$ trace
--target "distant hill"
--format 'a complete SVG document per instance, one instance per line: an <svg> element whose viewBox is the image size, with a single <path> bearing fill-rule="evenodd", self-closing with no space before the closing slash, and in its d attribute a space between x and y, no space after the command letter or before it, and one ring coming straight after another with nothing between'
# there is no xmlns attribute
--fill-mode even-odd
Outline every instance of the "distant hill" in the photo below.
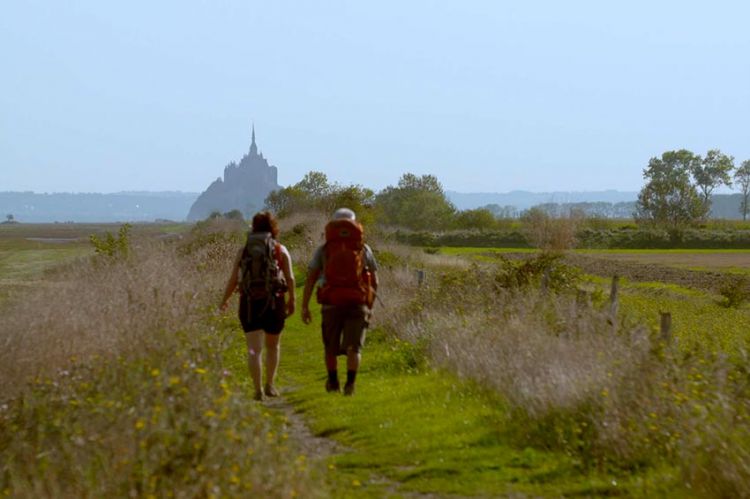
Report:
<svg viewBox="0 0 750 499"><path fill-rule="evenodd" d="M611 203L632 202L637 200L638 192L607 190L605 191L577 192L549 192L537 193L526 191L513 191L505 193L462 193L454 191L446 191L446 195L455 206L461 210L477 208L491 204L496 204L500 206L512 206L521 211L540 204L555 203L560 204L590 202L606 202Z"/></svg>
<svg viewBox="0 0 750 499"><path fill-rule="evenodd" d="M44 193L22 192L0 192L0 218L5 219L6 214L12 214L17 221L30 223L53 222L152 222L159 219L178 221L184 221L190 207L198 196L198 193L166 191L164 192L123 192L107 194L95 193Z"/></svg>
<svg viewBox="0 0 750 499"><path fill-rule="evenodd" d="M736 194L721 194L713 195L712 198L711 217L721 219L741 219L740 207L742 199L742 195L738 193Z"/></svg>

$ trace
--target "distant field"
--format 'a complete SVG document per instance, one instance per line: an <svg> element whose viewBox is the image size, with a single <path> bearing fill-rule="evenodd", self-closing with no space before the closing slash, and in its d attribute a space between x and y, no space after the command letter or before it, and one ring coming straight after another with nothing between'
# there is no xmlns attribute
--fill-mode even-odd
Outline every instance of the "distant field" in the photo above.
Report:
<svg viewBox="0 0 750 499"><path fill-rule="evenodd" d="M706 270L737 273L750 273L750 250L694 250L674 249L672 250L577 250L576 253L600 258L644 264L657 264L672 267L696 270Z"/></svg>
<svg viewBox="0 0 750 499"><path fill-rule="evenodd" d="M16 290L35 285L39 285L46 272L58 265L67 261L93 254L93 249L88 238L92 234L116 233L122 224L0 224L0 302ZM182 232L190 228L188 224L137 224L133 226L133 235L156 236Z"/></svg>
<svg viewBox="0 0 750 499"><path fill-rule="evenodd" d="M619 249L615 250L605 249L582 249L573 251L574 254L606 260L647 265L658 265L680 269L733 273L750 274L750 250L744 249L711 250L705 249ZM443 247L439 250L441 254L474 256L480 259L491 259L493 255L503 255L523 253L534 253L535 249L500 248Z"/></svg>

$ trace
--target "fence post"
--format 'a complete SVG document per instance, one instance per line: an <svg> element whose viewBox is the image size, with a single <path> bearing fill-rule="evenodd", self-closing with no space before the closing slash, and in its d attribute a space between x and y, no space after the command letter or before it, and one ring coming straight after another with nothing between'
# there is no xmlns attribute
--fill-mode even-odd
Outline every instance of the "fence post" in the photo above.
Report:
<svg viewBox="0 0 750 499"><path fill-rule="evenodd" d="M610 313L613 324L615 324L618 311L618 300L619 280L619 276L615 275L612 279L610 297Z"/></svg>
<svg viewBox="0 0 750 499"><path fill-rule="evenodd" d="M423 284L425 279L425 271L421 269L417 269L416 271L417 283L420 288Z"/></svg>
<svg viewBox="0 0 750 499"><path fill-rule="evenodd" d="M669 312L660 312L660 336L661 340L668 344L672 338L671 326L672 322L671 313Z"/></svg>
<svg viewBox="0 0 750 499"><path fill-rule="evenodd" d="M541 291L542 295L546 295L548 291L549 286L550 274L550 269L548 266L544 271L542 275L541 284Z"/></svg>

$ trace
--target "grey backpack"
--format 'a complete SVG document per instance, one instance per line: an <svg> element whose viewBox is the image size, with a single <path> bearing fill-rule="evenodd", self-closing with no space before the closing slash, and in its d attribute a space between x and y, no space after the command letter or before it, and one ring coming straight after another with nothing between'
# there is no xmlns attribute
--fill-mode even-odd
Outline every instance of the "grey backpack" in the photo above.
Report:
<svg viewBox="0 0 750 499"><path fill-rule="evenodd" d="M245 296L252 300L265 299L272 302L272 298L288 289L280 267L281 257L280 244L274 240L271 234L266 232L258 233L250 232L247 237L247 241L240 260L240 289Z"/></svg>

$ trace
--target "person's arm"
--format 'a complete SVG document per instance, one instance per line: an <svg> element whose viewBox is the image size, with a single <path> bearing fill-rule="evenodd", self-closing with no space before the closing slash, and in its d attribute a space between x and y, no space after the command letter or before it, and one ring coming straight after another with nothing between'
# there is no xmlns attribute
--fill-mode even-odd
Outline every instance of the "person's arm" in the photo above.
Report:
<svg viewBox="0 0 750 499"><path fill-rule="evenodd" d="M228 302L231 296L234 292L237 286L238 282L238 274L242 252L242 249L238 251L238 252L233 265L231 273L226 285L223 299L221 304L219 308L223 312L227 310L228 306Z"/></svg>
<svg viewBox="0 0 750 499"><path fill-rule="evenodd" d="M296 292L296 284L292 267L291 257L287 249L282 246L281 254L282 256L282 272L286 281L288 289L288 299L286 303L286 313L287 317L292 316L295 310Z"/></svg>
<svg viewBox="0 0 750 499"><path fill-rule="evenodd" d="M372 280L371 284L373 288L373 291L377 291L378 287L378 279L377 275L378 265L373 252L370 247L366 245L366 262L369 270L371 274Z"/></svg>
<svg viewBox="0 0 750 499"><path fill-rule="evenodd" d="M301 313L303 322L308 325L311 322L312 318L309 308L309 302L315 285L320 274L320 269L314 269L312 270L308 270L308 274L303 292L302 307Z"/></svg>
<svg viewBox="0 0 750 499"><path fill-rule="evenodd" d="M301 312L303 323L308 324L313 320L309 309L309 304L313 291L324 266L324 255L323 257L324 246L319 246L315 251L308 266L308 270L303 293L302 308Z"/></svg>

